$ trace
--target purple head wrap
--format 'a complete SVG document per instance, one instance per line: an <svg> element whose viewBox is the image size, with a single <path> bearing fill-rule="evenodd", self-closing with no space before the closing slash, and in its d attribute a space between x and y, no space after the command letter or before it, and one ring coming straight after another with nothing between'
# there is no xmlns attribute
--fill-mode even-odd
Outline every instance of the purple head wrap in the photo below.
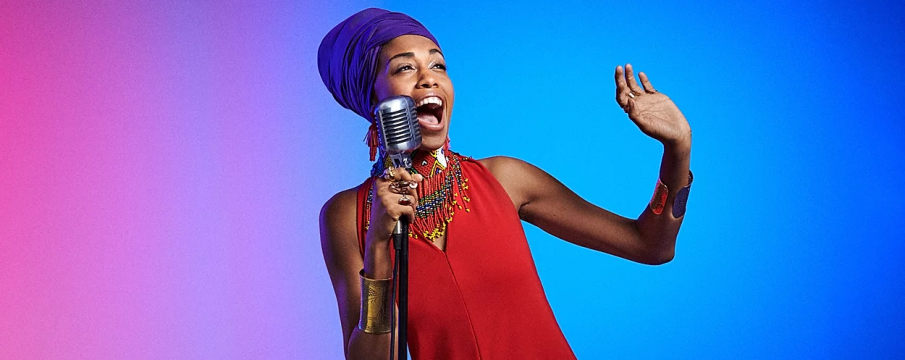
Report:
<svg viewBox="0 0 905 360"><path fill-rule="evenodd" d="M438 42L422 24L405 14L374 8L369 8L356 13L334 27L323 39L318 49L318 69L323 82L339 104L372 122L371 107L371 93L378 72L377 65L380 46L399 36L406 35L419 35L429 39L439 46Z"/></svg>

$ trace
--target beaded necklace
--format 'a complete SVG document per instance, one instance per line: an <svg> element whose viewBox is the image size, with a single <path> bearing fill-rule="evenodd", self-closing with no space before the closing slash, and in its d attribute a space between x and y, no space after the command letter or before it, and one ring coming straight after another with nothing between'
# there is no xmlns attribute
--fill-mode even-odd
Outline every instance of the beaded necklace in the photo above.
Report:
<svg viewBox="0 0 905 360"><path fill-rule="evenodd" d="M468 184L468 179L462 175L460 161L466 158L459 154L448 150L448 157L442 148L430 152L422 151L415 151L412 155L413 168L408 170L414 174L421 174L424 178L417 189L419 200L416 210L416 220L410 226L410 237L415 238L423 237L433 242L446 234L448 223L452 221L456 210L463 210L470 213L468 205L471 199L467 196ZM390 163L384 155L381 160L376 162L372 168L371 177L379 176ZM369 191L368 208L369 213L372 195Z"/></svg>

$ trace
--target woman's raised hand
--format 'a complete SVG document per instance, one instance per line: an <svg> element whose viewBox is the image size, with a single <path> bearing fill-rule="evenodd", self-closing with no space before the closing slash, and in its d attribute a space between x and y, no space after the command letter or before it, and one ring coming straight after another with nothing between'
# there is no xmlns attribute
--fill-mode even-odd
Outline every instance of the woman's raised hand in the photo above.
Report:
<svg viewBox="0 0 905 360"><path fill-rule="evenodd" d="M641 71L639 75L641 86L636 82L631 64L626 64L624 72L622 66L617 66L615 72L616 94L616 101L643 133L661 142L666 146L686 145L690 147L691 135L691 129L685 117L671 99L665 95L656 91L645 74Z"/></svg>

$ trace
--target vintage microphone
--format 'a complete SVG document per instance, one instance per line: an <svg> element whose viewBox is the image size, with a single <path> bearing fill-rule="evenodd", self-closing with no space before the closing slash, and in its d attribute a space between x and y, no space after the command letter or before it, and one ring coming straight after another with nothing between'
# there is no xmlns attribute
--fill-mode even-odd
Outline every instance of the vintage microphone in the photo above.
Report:
<svg viewBox="0 0 905 360"><path fill-rule="evenodd" d="M410 154L421 146L420 126L417 119L414 101L410 96L394 96L381 101L377 106L374 112L377 122L377 130L380 149L384 151L391 161L393 167L408 169L412 167ZM394 298L398 295L398 299L390 303L398 302L398 336L397 359L402 360L407 359L407 302L408 296L409 230L409 219L403 215L398 221L393 232L393 241L396 252L394 267L394 279L397 285L392 293ZM390 359L393 360L393 347L395 336L391 329ZM395 322L395 316L391 311L391 322Z"/></svg>

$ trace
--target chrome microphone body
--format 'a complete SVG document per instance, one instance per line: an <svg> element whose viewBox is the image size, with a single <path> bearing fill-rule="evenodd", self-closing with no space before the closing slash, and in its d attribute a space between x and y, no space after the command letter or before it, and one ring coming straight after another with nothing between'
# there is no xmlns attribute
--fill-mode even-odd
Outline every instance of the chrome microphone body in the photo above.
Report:
<svg viewBox="0 0 905 360"><path fill-rule="evenodd" d="M391 160L393 167L407 169L412 167L410 153L419 148L422 141L414 100L408 96L401 95L387 98L380 102L374 110L380 147Z"/></svg>

